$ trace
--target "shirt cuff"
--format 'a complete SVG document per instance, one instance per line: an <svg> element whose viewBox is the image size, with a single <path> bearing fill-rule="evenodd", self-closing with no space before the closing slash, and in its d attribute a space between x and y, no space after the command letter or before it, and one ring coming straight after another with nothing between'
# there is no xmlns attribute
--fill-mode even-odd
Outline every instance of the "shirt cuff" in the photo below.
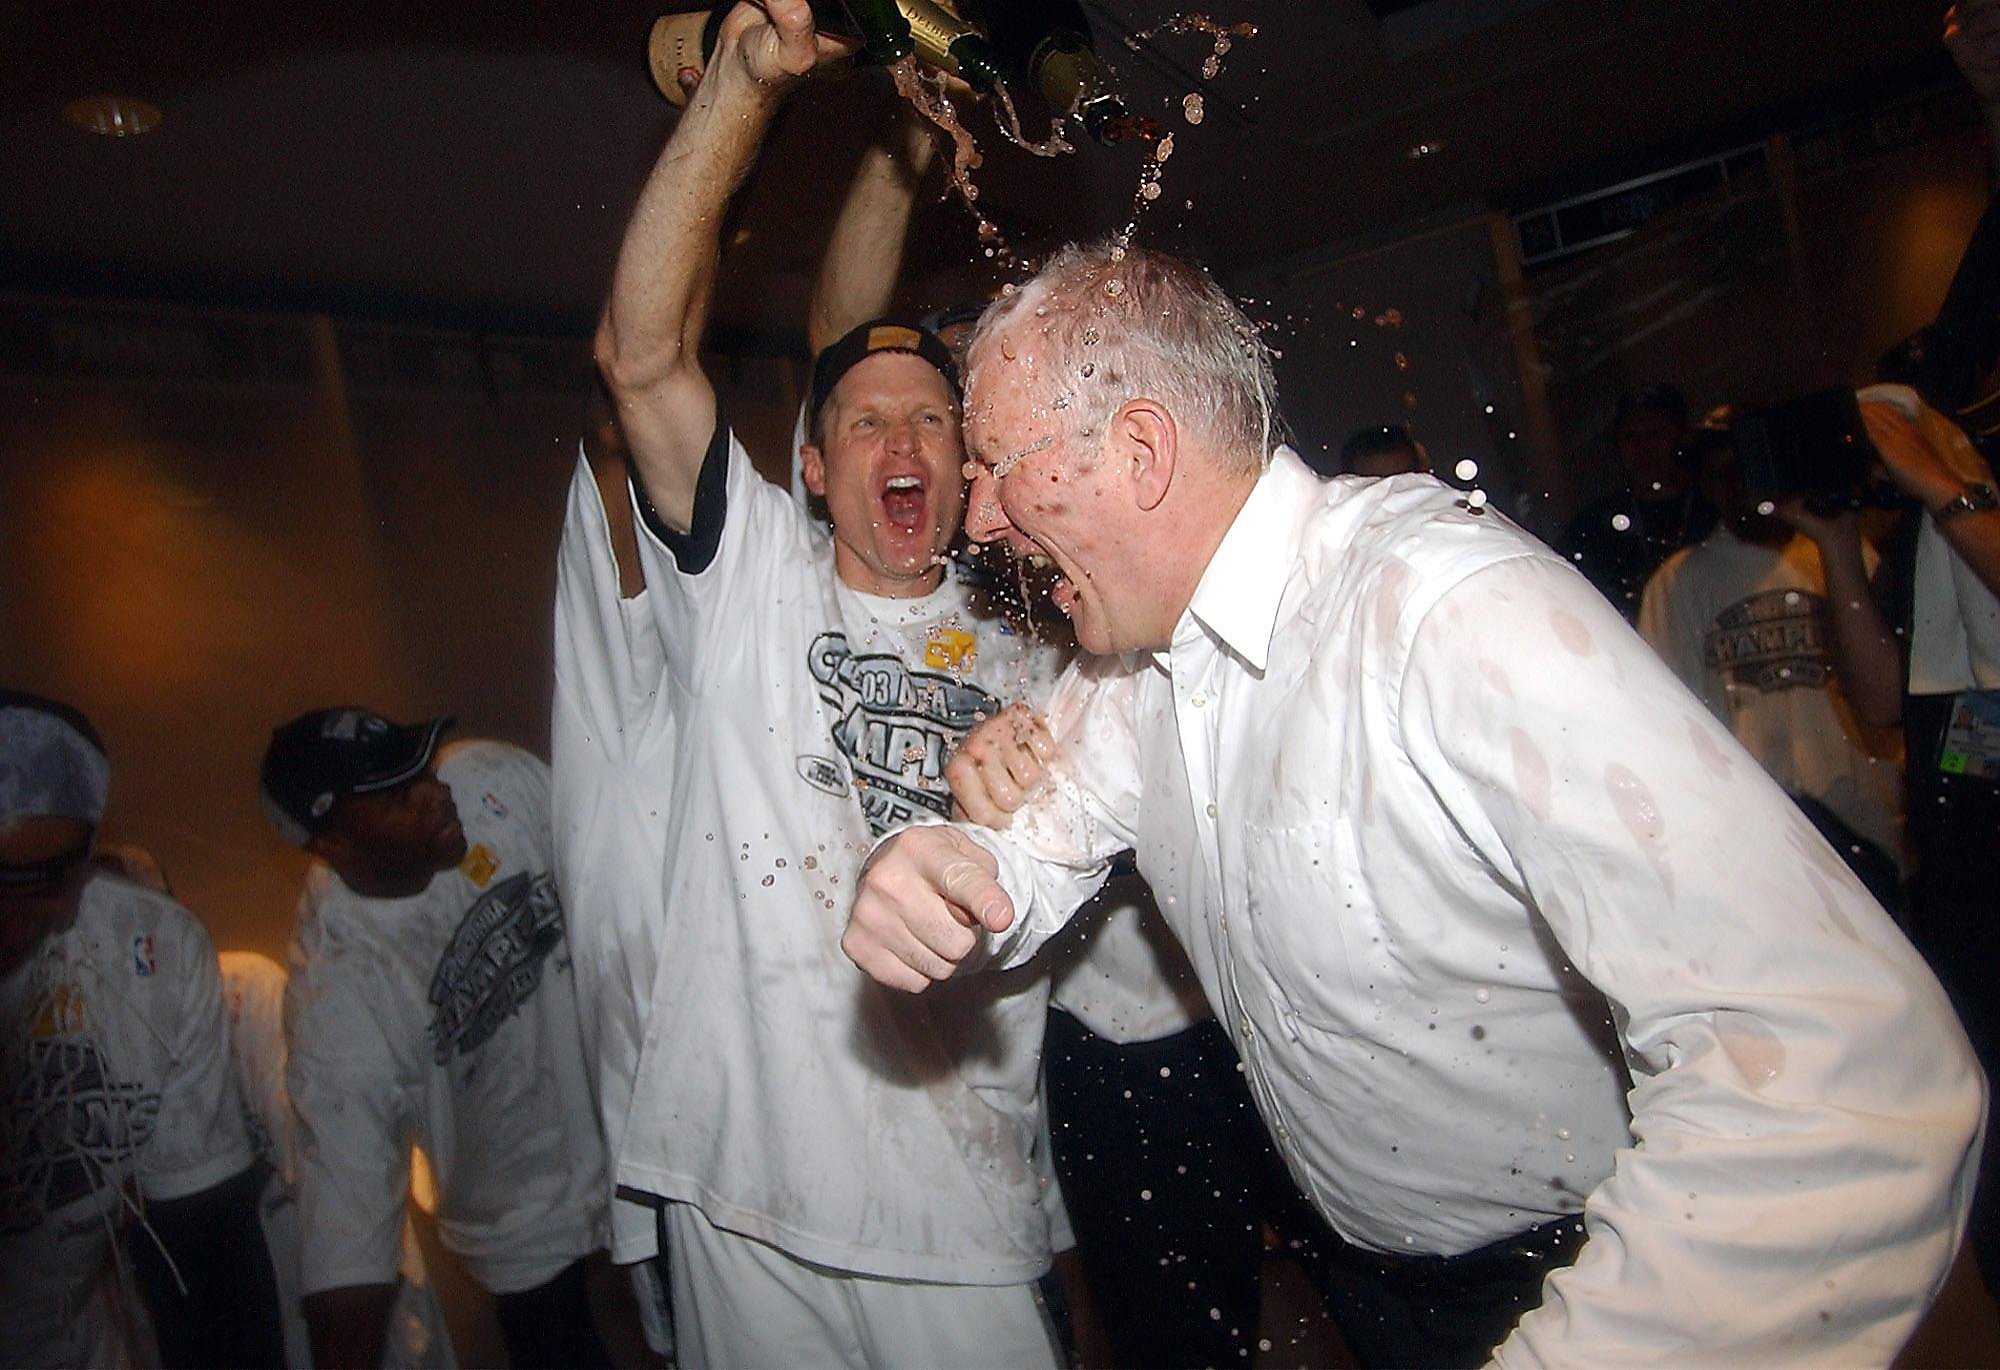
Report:
<svg viewBox="0 0 2000 1370"><path fill-rule="evenodd" d="M679 570L685 575L699 575L712 564L719 548L727 511L727 480L732 437L722 403L718 398L715 427L697 479L690 529L685 534L675 531L658 515L628 447L625 463L638 515L643 526L673 557Z"/></svg>

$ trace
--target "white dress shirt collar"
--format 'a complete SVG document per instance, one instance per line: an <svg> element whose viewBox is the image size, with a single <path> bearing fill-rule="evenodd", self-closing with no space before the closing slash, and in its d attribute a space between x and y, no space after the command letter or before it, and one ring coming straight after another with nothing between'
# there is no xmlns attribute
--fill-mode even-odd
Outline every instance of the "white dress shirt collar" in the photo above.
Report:
<svg viewBox="0 0 2000 1370"><path fill-rule="evenodd" d="M1204 628L1259 675L1265 669L1284 591L1297 562L1302 495L1321 484L1289 446L1279 446L1214 553L1175 632L1176 644ZM1156 656L1165 665L1164 652Z"/></svg>

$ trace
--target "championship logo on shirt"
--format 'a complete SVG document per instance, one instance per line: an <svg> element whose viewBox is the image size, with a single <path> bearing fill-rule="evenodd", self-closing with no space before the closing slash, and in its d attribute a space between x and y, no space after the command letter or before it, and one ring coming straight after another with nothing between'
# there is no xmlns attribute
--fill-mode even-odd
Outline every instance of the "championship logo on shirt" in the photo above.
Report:
<svg viewBox="0 0 2000 1370"><path fill-rule="evenodd" d="M31 1033L0 1050L0 1234L31 1230L47 1215L122 1179L120 1173L155 1130L161 1100L138 1084L113 1080L95 1046L75 1038L38 1036Z"/></svg>
<svg viewBox="0 0 2000 1370"><path fill-rule="evenodd" d="M1816 594L1796 589L1773 590L1753 594L1723 609L1704 639L1704 664L1730 684L1768 694L1795 688L1824 688L1832 674L1824 627L1824 600Z"/></svg>
<svg viewBox="0 0 2000 1370"><path fill-rule="evenodd" d="M545 959L564 938L563 915L552 876L520 872L485 891L466 914L443 953L427 996L435 1011L429 1030L437 1064L477 1049L529 1000L539 985Z"/></svg>
<svg viewBox="0 0 2000 1370"><path fill-rule="evenodd" d="M940 674L912 669L900 658L891 654L853 655L844 632L822 632L810 645L809 666L829 715L833 742L847 761L871 831L878 836L905 822L920 810L949 817L950 795L942 773L952 751L974 725L999 710L999 702L983 688ZM957 648L960 657L969 657L970 645L951 643L943 634L926 645L927 662L936 643L941 659Z"/></svg>

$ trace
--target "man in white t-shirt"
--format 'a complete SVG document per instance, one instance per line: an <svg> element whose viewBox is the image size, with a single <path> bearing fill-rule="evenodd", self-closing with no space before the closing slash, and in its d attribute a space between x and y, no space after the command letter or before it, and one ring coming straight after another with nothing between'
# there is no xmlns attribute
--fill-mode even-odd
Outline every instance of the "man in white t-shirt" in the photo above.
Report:
<svg viewBox="0 0 2000 1370"><path fill-rule="evenodd" d="M633 460L647 603L666 653L661 689L675 729L660 970L617 1179L664 1198L678 1351L683 1364L1051 1364L1055 1354L1034 1284L1051 1260L1039 1167L1037 1069L1047 981L1002 977L918 1010L856 981L838 951L841 906L871 839L917 815L948 811L945 760L967 730L1006 702L1046 690L1047 653L976 607L943 558L962 507L963 482L952 362L932 334L891 320L861 326L820 354L803 478L831 513L831 537L750 467L699 367L692 324L710 285L724 201L747 168L783 89L816 58L810 10L796 2L733 11L697 92L642 194L621 254L597 351Z"/></svg>
<svg viewBox="0 0 2000 1370"><path fill-rule="evenodd" d="M256 1215L262 1179L232 1074L214 950L201 924L171 899L96 869L91 860L110 778L103 743L86 719L68 706L20 692L0 690L0 1272L0 1364L118 1366L159 1360L168 1365L269 1365L283 1357L272 1274Z"/></svg>
<svg viewBox="0 0 2000 1370"><path fill-rule="evenodd" d="M1638 622L1639 632L1784 789L1800 802L1836 850L1886 907L1900 908L1900 872L1904 862L1902 775L1892 732L1870 728L1860 719L1835 668L1826 581L1816 544L1777 514L1763 512L1746 485L1733 438L1725 428L1696 431L1682 452L1703 498L1721 512L1717 528L1700 542L1673 554L1645 586ZM1862 545L1869 570L1878 562L1873 549Z"/></svg>
<svg viewBox="0 0 2000 1370"><path fill-rule="evenodd" d="M314 1365L299 1286L303 1254L298 1209L296 1129L285 1079L287 1053L283 1023L283 1000L288 977L283 967L257 951L231 950L219 954L232 1060L246 1107L246 1126L271 1172L260 1201L261 1214L279 1290L287 1366L307 1370ZM386 1370L449 1370L457 1364L435 1288L430 1282L414 1229L405 1222L399 1289L382 1363Z"/></svg>
<svg viewBox="0 0 2000 1370"><path fill-rule="evenodd" d="M585 1294L584 1258L604 1245L603 1145L584 1067L563 915L551 872L548 768L516 746L475 740L437 751L446 718L405 728L362 708L333 708L302 715L274 732L261 769L264 807L279 832L317 857L300 902L286 994L287 1081L297 1122L304 1298L316 1364L377 1364L395 1298L412 1144L424 1151L437 1179L439 1236L494 1299L510 1356L519 1365L606 1365Z"/></svg>

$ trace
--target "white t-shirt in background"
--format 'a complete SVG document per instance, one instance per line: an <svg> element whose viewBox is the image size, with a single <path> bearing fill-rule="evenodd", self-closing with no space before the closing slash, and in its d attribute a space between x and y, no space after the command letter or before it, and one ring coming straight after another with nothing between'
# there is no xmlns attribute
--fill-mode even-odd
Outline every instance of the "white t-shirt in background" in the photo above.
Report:
<svg viewBox="0 0 2000 1370"><path fill-rule="evenodd" d="M1902 773L1900 759L1886 739L1869 740L1834 672L1821 558L1812 540L1800 534L1778 549L1746 543L1722 525L1703 541L1671 556L1646 586L1639 621L1640 633L1784 789L1822 802L1858 834L1904 864ZM1864 545L1867 569L1872 573L1880 558Z"/></svg>
<svg viewBox="0 0 2000 1370"><path fill-rule="evenodd" d="M0 1365L125 1365L150 1356L149 1337L131 1335L145 1318L114 1238L142 1215L144 1202L182 1199L205 1191L244 1171L255 1160L230 1062L215 952L199 921L171 899L102 872L88 880L73 927L48 939L33 959L0 982L0 1242L6 1292L0 1295Z"/></svg>
<svg viewBox="0 0 2000 1370"><path fill-rule="evenodd" d="M621 594L617 565L600 491L587 460L580 458L572 481L558 562L555 614L552 743L554 865L569 928L584 1040L612 1172L622 1154L647 1015L659 969L663 926L664 845L673 769L673 734L664 686L665 652L645 591L628 599ZM614 1196L610 1205L613 1258L621 1263L645 1259L657 1252L657 1220L653 1207Z"/></svg>
<svg viewBox="0 0 2000 1370"><path fill-rule="evenodd" d="M469 843L466 858L413 897L383 900L357 895L321 864L310 873L299 911L285 1004L290 1092L298 1122L304 1294L396 1279L413 1142L429 1157L438 1183L440 1236L480 1284L497 1295L533 1289L602 1244L606 1195L602 1142L586 1075L563 914L551 872L548 769L519 747L471 740L442 750L436 773L450 788Z"/></svg>
<svg viewBox="0 0 2000 1370"><path fill-rule="evenodd" d="M300 1286L302 1243L298 1210L296 1129L285 1084L286 1052L281 1014L287 974L276 962L256 952L235 950L219 953L233 1062L246 1107L246 1126L272 1173L260 1198L260 1215L278 1291L287 1365L293 1370L309 1370L313 1363ZM401 1279L384 1346L384 1370L448 1370L457 1364L435 1289L431 1286L414 1231L405 1219Z"/></svg>

